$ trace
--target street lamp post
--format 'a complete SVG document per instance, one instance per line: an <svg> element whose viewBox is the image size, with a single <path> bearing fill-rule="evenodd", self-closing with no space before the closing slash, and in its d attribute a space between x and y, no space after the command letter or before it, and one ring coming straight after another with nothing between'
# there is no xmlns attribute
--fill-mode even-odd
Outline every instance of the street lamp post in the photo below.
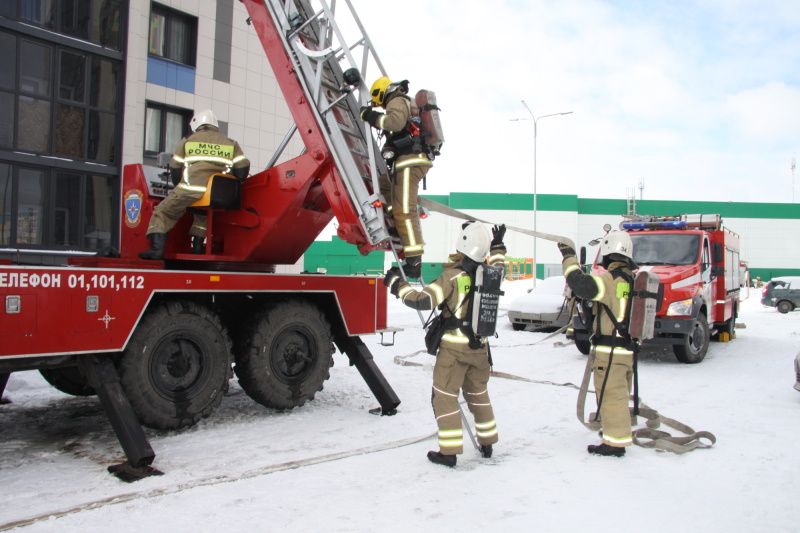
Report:
<svg viewBox="0 0 800 533"><path fill-rule="evenodd" d="M529 113L534 124L534 165L533 188L533 231L537 232L537 143L537 126L538 120L543 118L561 115L565 115L573 113L572 111L566 112L556 113L535 117L533 113L523 99L522 102L523 105ZM537 247L537 237L534 237L532 272L533 282L533 287L536 286ZM529 119L511 119L516 121Z"/></svg>

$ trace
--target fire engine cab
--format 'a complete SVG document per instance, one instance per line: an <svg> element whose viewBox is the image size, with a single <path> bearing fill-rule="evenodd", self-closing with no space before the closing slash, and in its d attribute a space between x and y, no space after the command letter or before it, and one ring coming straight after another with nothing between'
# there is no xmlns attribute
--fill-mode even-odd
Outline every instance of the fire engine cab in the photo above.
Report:
<svg viewBox="0 0 800 533"><path fill-rule="evenodd" d="M678 360L687 364L699 363L705 357L712 337L723 343L735 338L735 323L739 307L740 281L740 240L738 235L723 227L720 214L708 215L646 216L637 215L626 216L619 228L629 233L633 244L633 258L640 271L648 271L658 276L659 281L657 311L653 338L645 343L671 345ZM588 354L590 349L591 302L585 302L573 319L573 336L577 346L582 353ZM592 273L603 273L598 257L592 267Z"/></svg>

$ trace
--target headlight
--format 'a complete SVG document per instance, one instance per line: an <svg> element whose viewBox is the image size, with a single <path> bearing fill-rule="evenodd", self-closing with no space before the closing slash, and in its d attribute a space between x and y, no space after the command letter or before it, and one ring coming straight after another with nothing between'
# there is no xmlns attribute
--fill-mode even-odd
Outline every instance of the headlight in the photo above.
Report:
<svg viewBox="0 0 800 533"><path fill-rule="evenodd" d="M678 301L671 303L668 307L666 315L669 316L691 316L692 312L692 302L691 298L686 300Z"/></svg>

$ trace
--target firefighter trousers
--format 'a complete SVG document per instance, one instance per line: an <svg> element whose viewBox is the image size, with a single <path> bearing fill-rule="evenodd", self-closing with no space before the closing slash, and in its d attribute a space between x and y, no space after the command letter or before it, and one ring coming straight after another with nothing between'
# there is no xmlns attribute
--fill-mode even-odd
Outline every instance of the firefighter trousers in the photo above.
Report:
<svg viewBox="0 0 800 533"><path fill-rule="evenodd" d="M189 191L180 187L175 187L166 198L154 208L149 224L147 234L158 233L168 233L177 223L184 214L189 206L203 196L203 191ZM194 214L194 220L189 232L191 236L205 238L206 232L207 216L204 214Z"/></svg>
<svg viewBox="0 0 800 533"><path fill-rule="evenodd" d="M490 372L487 350L455 350L447 341L441 343L434 368L432 399L433 408L438 427L438 439L439 449L442 454L451 455L463 453L463 433L461 413L459 405L459 393L462 389L470 411L474 414L477 441L482 445L495 444L499 439L494 415L487 388Z"/></svg>
<svg viewBox="0 0 800 533"><path fill-rule="evenodd" d="M418 209L418 192L420 183L426 175L430 167L429 165L417 165L403 168L394 172L391 183L386 175L382 175L379 180L381 193L390 203L392 216L403 246L403 250L406 257L421 256L424 251L424 243L420 225Z"/></svg>
<svg viewBox="0 0 800 533"><path fill-rule="evenodd" d="M631 418L629 407L629 398L631 390L633 374L633 356L629 353L614 353L611 359L611 367L609 372L609 354L596 351L593 366L593 382L597 398L599 402L602 394L602 403L600 407L600 420L602 425L603 439L604 443L617 447L632 445ZM606 373L609 377L606 382Z"/></svg>

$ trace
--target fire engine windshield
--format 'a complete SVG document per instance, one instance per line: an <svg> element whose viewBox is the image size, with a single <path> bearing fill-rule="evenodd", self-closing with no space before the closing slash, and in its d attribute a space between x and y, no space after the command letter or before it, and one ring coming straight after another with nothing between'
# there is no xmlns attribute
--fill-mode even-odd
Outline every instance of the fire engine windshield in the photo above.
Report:
<svg viewBox="0 0 800 533"><path fill-rule="evenodd" d="M700 236L696 234L662 234L642 232L643 233L631 233L633 248L633 257L636 264L640 266L647 265L688 265L696 263L699 254Z"/></svg>

